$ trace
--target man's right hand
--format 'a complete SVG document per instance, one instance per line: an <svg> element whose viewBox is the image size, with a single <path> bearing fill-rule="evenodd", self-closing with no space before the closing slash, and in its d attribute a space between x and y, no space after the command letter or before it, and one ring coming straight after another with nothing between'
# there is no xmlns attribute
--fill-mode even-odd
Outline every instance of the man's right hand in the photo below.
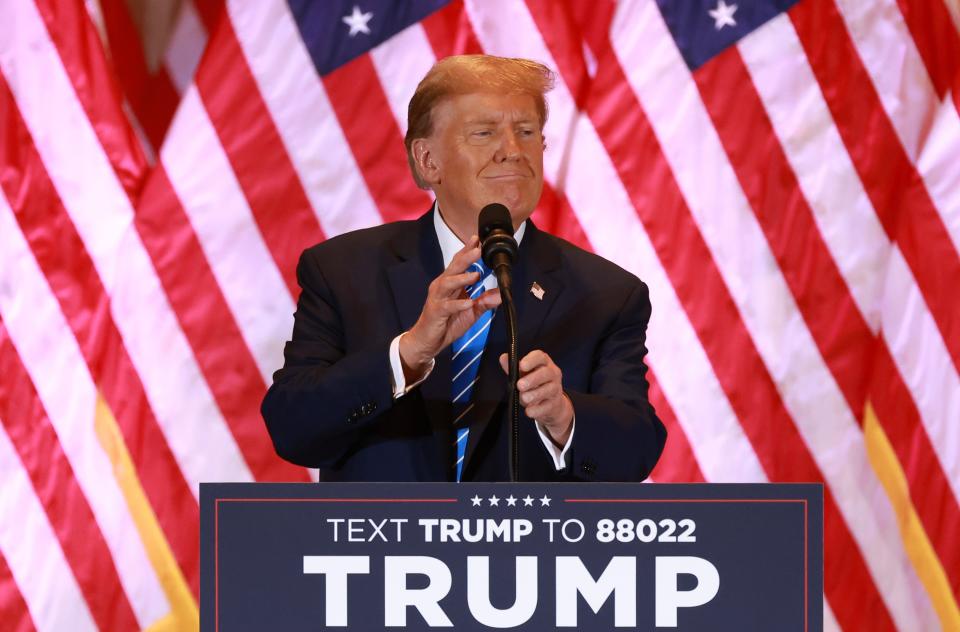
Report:
<svg viewBox="0 0 960 632"><path fill-rule="evenodd" d="M405 377L409 381L416 381L426 373L432 361L440 352L466 332L485 311L500 305L501 299L498 289L487 290L475 299L469 299L465 288L479 280L479 272L466 272L471 264L482 256L478 236L472 236L464 248L458 251L442 274L431 282L426 300L420 316L414 326L399 339L399 351Z"/></svg>

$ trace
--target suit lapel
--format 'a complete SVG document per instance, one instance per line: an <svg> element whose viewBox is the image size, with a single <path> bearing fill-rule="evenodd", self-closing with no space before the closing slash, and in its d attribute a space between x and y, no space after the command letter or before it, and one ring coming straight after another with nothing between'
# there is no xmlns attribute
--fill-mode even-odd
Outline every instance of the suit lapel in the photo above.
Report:
<svg viewBox="0 0 960 632"><path fill-rule="evenodd" d="M514 267L513 291L518 320L518 350L521 358L535 348L539 331L563 289L560 272L561 262L559 251L550 238L528 221L520 247L518 264ZM464 464L464 477L471 466L471 458L490 425L499 423L508 424L507 411L494 417L500 404L506 402L508 380L499 363L500 355L507 352L506 309L498 309L493 321L479 369L477 386L473 398L475 404ZM530 290L535 281L544 292L539 300Z"/></svg>
<svg viewBox="0 0 960 632"><path fill-rule="evenodd" d="M433 223L432 209L416 222L416 234L413 239L408 233L394 240L391 245L398 261L387 269L387 275L399 318L401 331L409 330L419 317L425 302L429 284L443 271L443 260ZM429 377L417 389L423 401L429 424L436 440L438 457L446 476L450 474L446 464L453 462L453 445L452 410L450 390L450 353L441 353Z"/></svg>

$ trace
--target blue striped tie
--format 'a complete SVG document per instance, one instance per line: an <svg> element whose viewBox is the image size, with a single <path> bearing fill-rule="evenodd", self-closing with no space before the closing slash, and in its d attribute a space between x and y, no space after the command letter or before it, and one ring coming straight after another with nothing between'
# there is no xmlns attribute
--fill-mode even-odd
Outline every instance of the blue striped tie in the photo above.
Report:
<svg viewBox="0 0 960 632"><path fill-rule="evenodd" d="M454 426L456 433L456 481L460 482L469 431L469 414L473 407L471 396L476 381L480 361L495 310L489 310L482 314L466 333L455 341L452 346L452 361L451 365ZM484 265L482 260L471 265L468 271L479 272L481 277L477 282L467 288L468 295L472 298L480 296L484 291L483 285L486 278L492 271Z"/></svg>

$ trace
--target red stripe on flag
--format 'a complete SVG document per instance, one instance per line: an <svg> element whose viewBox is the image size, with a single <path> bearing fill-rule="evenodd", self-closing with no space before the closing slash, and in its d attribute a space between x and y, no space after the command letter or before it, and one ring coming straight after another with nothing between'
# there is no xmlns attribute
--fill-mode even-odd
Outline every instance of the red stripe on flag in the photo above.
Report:
<svg viewBox="0 0 960 632"><path fill-rule="evenodd" d="M4 556L0 550L0 619L10 632L35 632L36 628L31 615Z"/></svg>
<svg viewBox="0 0 960 632"><path fill-rule="evenodd" d="M322 229L249 67L231 21L225 20L212 39L195 79L200 95L265 242L293 298L300 294L296 278L296 266L300 253L307 248L326 239ZM425 204L416 208L421 212Z"/></svg>
<svg viewBox="0 0 960 632"><path fill-rule="evenodd" d="M946 573L955 596L960 596L960 541L956 538L957 527L960 523L960 509L921 420L919 412L885 344L880 339L872 362L874 374L869 395L878 419L894 450L907 478L911 499L926 532Z"/></svg>
<svg viewBox="0 0 960 632"><path fill-rule="evenodd" d="M136 227L153 262L166 294L216 401L254 477L260 481L307 481L308 477L305 469L283 461L275 454L265 426L259 414L259 405L267 387L258 371L255 361L229 308L187 217L169 181L163 165L159 164L149 179L136 216Z"/></svg>
<svg viewBox="0 0 960 632"><path fill-rule="evenodd" d="M960 73L960 34L955 27L946 4L946 0L897 0L906 23L933 83L938 97L942 100L950 89L953 81Z"/></svg>
<svg viewBox="0 0 960 632"><path fill-rule="evenodd" d="M42 403L1 319L0 320L0 400L0 418L21 460L97 625L104 630L137 629L138 623L122 586L113 558L61 445ZM87 411L92 418L94 410Z"/></svg>
<svg viewBox="0 0 960 632"><path fill-rule="evenodd" d="M950 236L921 179L902 146L833 2L799 2L789 13L840 134L868 195L889 237L898 243L943 337L956 369L960 370L960 316L955 297L956 279L960 279L960 255L953 247Z"/></svg>
<svg viewBox="0 0 960 632"><path fill-rule="evenodd" d="M576 103L578 110L582 110L590 89L591 83L583 53L583 35L575 17L575 8L567 3L560 3L541 0L527 0L527 6L570 92Z"/></svg>
<svg viewBox="0 0 960 632"><path fill-rule="evenodd" d="M451 55L470 54L482 54L482 48L472 28L462 0L454 0L441 9L431 14L420 22L438 60Z"/></svg>
<svg viewBox="0 0 960 632"><path fill-rule="evenodd" d="M667 273L693 325L726 394L770 480L780 482L825 480L785 407L779 393L740 316L736 306L684 200L650 124L633 92L622 88L630 84L614 55L609 55L601 60L587 109ZM843 628L854 629L864 625L873 630L893 630L894 625L828 486L824 491L825 591Z"/></svg>
<svg viewBox="0 0 960 632"><path fill-rule="evenodd" d="M199 510L150 407L138 375L127 353L109 309L109 298L77 232L52 183L17 107L4 77L0 74L0 139L0 163L6 166L0 182L20 226L44 274L77 341L92 376L114 414L137 469L137 474L184 573L196 594L199 580L199 557L196 544L199 537Z"/></svg>
<svg viewBox="0 0 960 632"><path fill-rule="evenodd" d="M55 0L34 0L54 44L58 51L74 90L121 184L134 202L149 167L135 134L122 108L123 98L112 69L108 66L102 44L82 2L59 2Z"/></svg>
<svg viewBox="0 0 960 632"><path fill-rule="evenodd" d="M431 196L417 187L409 170L403 138L369 54L364 54L324 76L323 83L328 97L369 191L385 222L417 218L431 203Z"/></svg>
<svg viewBox="0 0 960 632"><path fill-rule="evenodd" d="M193 3L196 10L208 34L211 35L215 32L220 20L225 12L225 0L185 0Z"/></svg>
<svg viewBox="0 0 960 632"><path fill-rule="evenodd" d="M654 407L658 416L667 429L667 441L660 459L651 474L651 478L659 482L674 483L704 482L705 478L699 466L684 430L679 423L675 412L666 397L652 370L647 375L650 386L648 396L650 402Z"/></svg>
<svg viewBox="0 0 960 632"><path fill-rule="evenodd" d="M589 240L570 205L568 198L558 192L546 182L544 182L541 197L532 216L533 221L542 229L556 236L564 239L585 250L592 251L592 247Z"/></svg>
<svg viewBox="0 0 960 632"><path fill-rule="evenodd" d="M123 0L100 0L104 22L109 42L110 56L114 70L129 103L153 148L159 149L179 101L179 95L162 66L155 74L149 71L138 28L131 17L128 4Z"/></svg>

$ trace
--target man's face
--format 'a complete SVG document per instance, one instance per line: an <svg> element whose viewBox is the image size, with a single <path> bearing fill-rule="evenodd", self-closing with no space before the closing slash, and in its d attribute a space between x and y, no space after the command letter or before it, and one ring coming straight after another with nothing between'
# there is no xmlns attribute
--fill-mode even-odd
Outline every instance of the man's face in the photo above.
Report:
<svg viewBox="0 0 960 632"><path fill-rule="evenodd" d="M434 131L429 144L434 167L430 179L444 215L454 222L466 225L471 222L475 233L477 215L485 205L495 202L502 203L510 210L515 227L531 215L540 197L542 184L544 142L533 96L510 94L474 93L451 97L438 104L433 111Z"/></svg>

